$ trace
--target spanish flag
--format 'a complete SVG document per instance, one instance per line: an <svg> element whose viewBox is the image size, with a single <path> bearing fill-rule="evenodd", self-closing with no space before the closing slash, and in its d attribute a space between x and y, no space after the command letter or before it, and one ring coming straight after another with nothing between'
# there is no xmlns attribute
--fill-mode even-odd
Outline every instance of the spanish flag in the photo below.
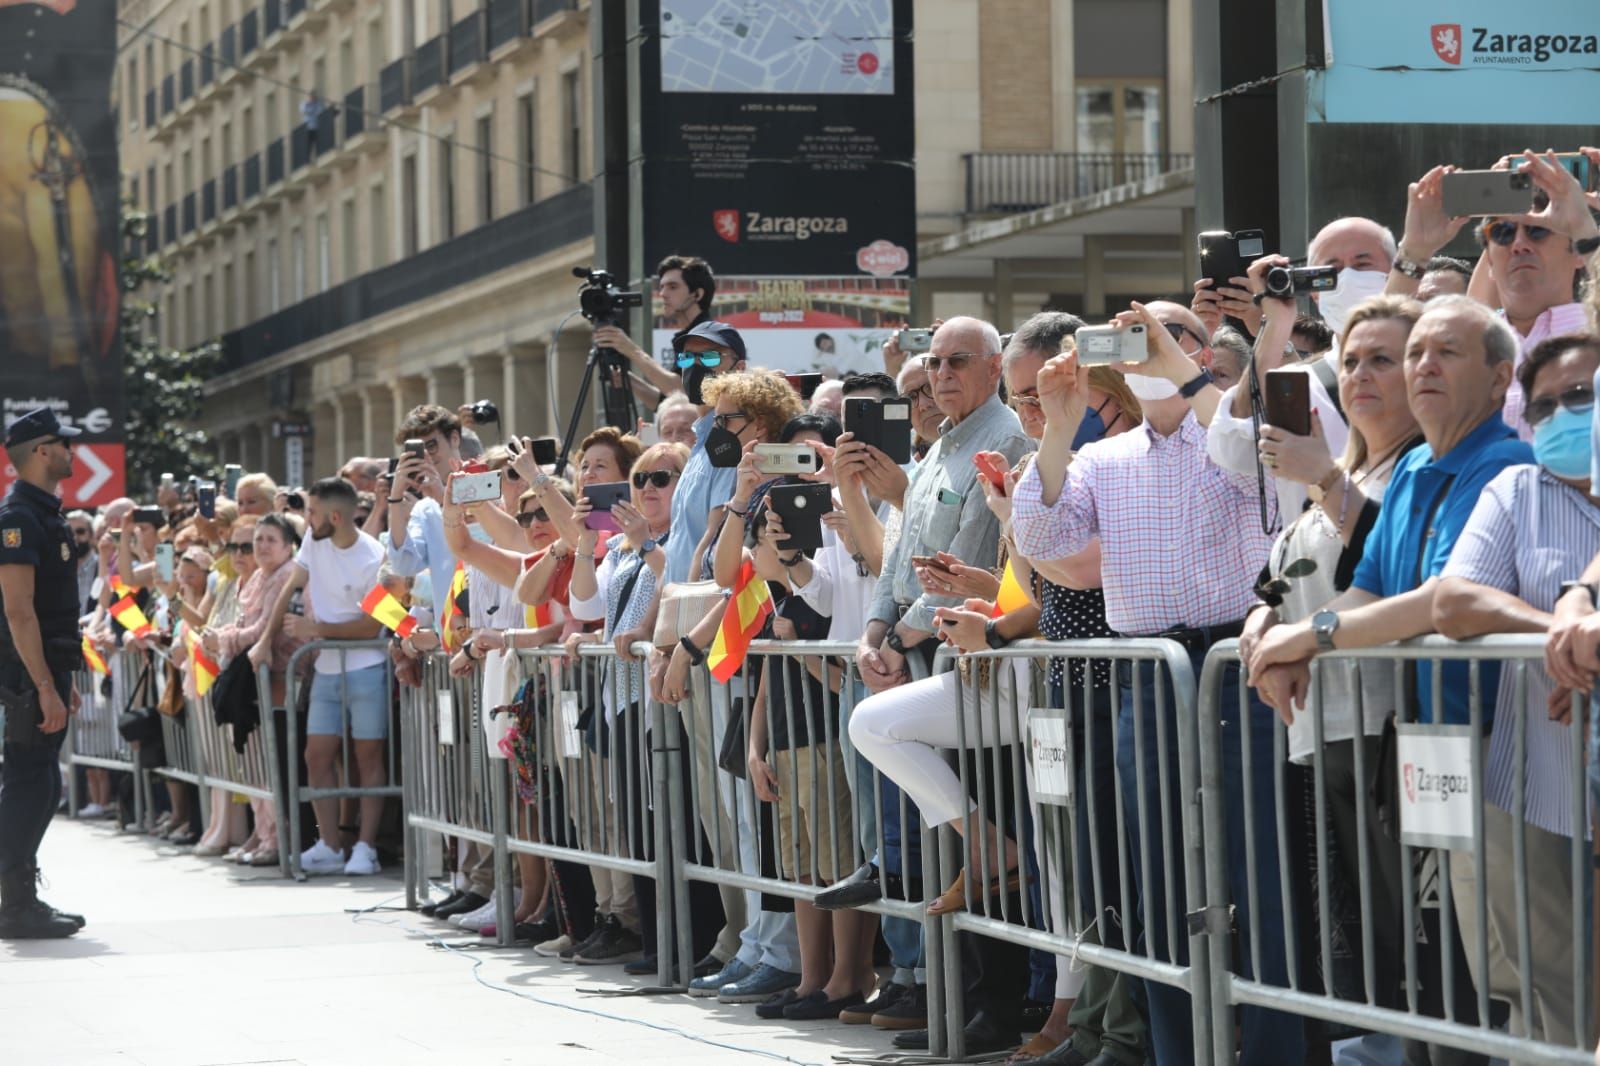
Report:
<svg viewBox="0 0 1600 1066"><path fill-rule="evenodd" d="M130 587L116 574L110 575L110 584L113 591L120 597L131 595L135 591Z"/></svg>
<svg viewBox="0 0 1600 1066"><path fill-rule="evenodd" d="M1022 588L1013 568L1012 564L1009 560L1005 566L992 617L997 618L1029 605L1030 601L1026 591Z"/></svg>
<svg viewBox="0 0 1600 1066"><path fill-rule="evenodd" d="M111 616L135 638L141 638L149 635L153 632L153 628L131 595L126 595L111 606L110 610Z"/></svg>
<svg viewBox="0 0 1600 1066"><path fill-rule="evenodd" d="M537 629L550 625L554 622L554 613L549 601L544 604L526 607L525 614L525 623L528 627Z"/></svg>
<svg viewBox="0 0 1600 1066"><path fill-rule="evenodd" d="M741 667L747 655L750 643L760 631L766 619L774 610L767 581L756 578L753 561L746 559L739 570L724 616L708 656L711 675L725 685Z"/></svg>
<svg viewBox="0 0 1600 1066"><path fill-rule="evenodd" d="M220 674L220 667L205 651L200 639L191 628L185 632L185 641L190 651L195 680L197 694L202 697L206 695Z"/></svg>
<svg viewBox="0 0 1600 1066"><path fill-rule="evenodd" d="M407 613L395 597L386 590L382 584L377 584L360 603L363 611L393 631L397 637L406 638L417 628L416 619Z"/></svg>
<svg viewBox="0 0 1600 1066"><path fill-rule="evenodd" d="M82 640L82 649L84 661L90 669L97 673L104 675L109 673L107 664L88 637L84 636Z"/></svg>
<svg viewBox="0 0 1600 1066"><path fill-rule="evenodd" d="M446 651L452 652L456 651L452 622L459 613L457 602L459 595L466 587L467 581L463 563L458 561L451 583L450 589L440 616L440 634Z"/></svg>

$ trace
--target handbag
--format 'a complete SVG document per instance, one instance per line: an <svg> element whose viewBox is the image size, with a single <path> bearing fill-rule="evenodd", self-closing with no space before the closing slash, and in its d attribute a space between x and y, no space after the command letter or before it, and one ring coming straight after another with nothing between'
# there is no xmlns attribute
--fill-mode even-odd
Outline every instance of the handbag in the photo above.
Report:
<svg viewBox="0 0 1600 1066"><path fill-rule="evenodd" d="M744 708L744 697L735 697L730 702L730 712L727 725L717 758L717 767L740 779L748 778L748 723Z"/></svg>
<svg viewBox="0 0 1600 1066"><path fill-rule="evenodd" d="M678 645L680 638L689 635L698 624L721 606L726 597L726 591L714 581L672 582L661 591L653 642L658 649L670 649Z"/></svg>
<svg viewBox="0 0 1600 1066"><path fill-rule="evenodd" d="M145 705L135 706L140 693L145 692L149 686L151 671L149 657L145 656L139 668L139 676L128 688L128 696L117 720L118 734L127 742L143 745L160 743L162 739L160 716L154 707Z"/></svg>
<svg viewBox="0 0 1600 1066"><path fill-rule="evenodd" d="M164 686L156 704L156 709L163 715L174 718L180 717L183 713L185 705L182 672L168 659L163 668Z"/></svg>
<svg viewBox="0 0 1600 1066"><path fill-rule="evenodd" d="M1385 720L1380 736L1369 797L1372 807L1376 811L1380 827L1393 840L1400 841L1400 818L1399 777L1397 763L1397 740L1396 715L1392 712Z"/></svg>

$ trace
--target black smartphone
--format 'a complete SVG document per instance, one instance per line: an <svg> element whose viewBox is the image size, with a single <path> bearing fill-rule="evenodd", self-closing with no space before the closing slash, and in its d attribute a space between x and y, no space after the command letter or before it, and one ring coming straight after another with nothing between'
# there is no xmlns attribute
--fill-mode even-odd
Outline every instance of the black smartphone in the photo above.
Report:
<svg viewBox="0 0 1600 1066"><path fill-rule="evenodd" d="M1309 436L1311 432L1311 414L1309 388L1309 372L1297 369L1275 369L1266 372L1264 396L1267 424L1298 436Z"/></svg>
<svg viewBox="0 0 1600 1066"><path fill-rule="evenodd" d="M554 437L538 437L531 439L531 450L536 464L543 466L550 466L556 463L559 450L559 441Z"/></svg>
<svg viewBox="0 0 1600 1066"><path fill-rule="evenodd" d="M133 521L137 524L148 525L158 529L165 525L165 513L158 507L139 507L132 512Z"/></svg>
<svg viewBox="0 0 1600 1066"><path fill-rule="evenodd" d="M857 397L844 400L844 429L853 434L854 438L881 450L894 462L901 465L911 462L911 403L901 399L889 399L877 400Z"/></svg>
<svg viewBox="0 0 1600 1066"><path fill-rule="evenodd" d="M1198 234L1201 276L1212 280L1214 287L1233 287L1232 277L1245 277L1250 263L1264 255L1265 234L1262 229L1250 229L1231 233L1226 231L1209 231Z"/></svg>
<svg viewBox="0 0 1600 1066"><path fill-rule="evenodd" d="M628 500L630 496L629 484L624 482L585 485L583 494L591 503L593 511L610 511L615 503Z"/></svg>
<svg viewBox="0 0 1600 1066"><path fill-rule="evenodd" d="M833 509L830 486L815 484L785 484L772 487L768 495L769 506L782 520L786 539L778 543L780 548L791 551L815 552L823 547L821 516Z"/></svg>
<svg viewBox="0 0 1600 1066"><path fill-rule="evenodd" d="M404 441L403 448L405 454L414 455L420 458L424 457L426 453L425 442L419 439L408 439Z"/></svg>
<svg viewBox="0 0 1600 1066"><path fill-rule="evenodd" d="M400 460L396 457L390 457L388 461L386 476L391 483L392 483Z"/></svg>

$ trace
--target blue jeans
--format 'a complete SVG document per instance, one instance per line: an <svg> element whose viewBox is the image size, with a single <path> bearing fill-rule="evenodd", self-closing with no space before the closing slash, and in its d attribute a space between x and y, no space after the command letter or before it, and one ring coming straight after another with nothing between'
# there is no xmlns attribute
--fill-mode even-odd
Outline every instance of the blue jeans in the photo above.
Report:
<svg viewBox="0 0 1600 1066"><path fill-rule="evenodd" d="M1240 940L1239 968L1246 977L1287 988L1289 984L1285 948L1286 908L1280 892L1273 768L1274 713L1251 695L1248 722L1240 722L1238 712L1239 670L1235 664L1223 672L1220 697L1222 759L1227 843L1226 854L1208 854L1208 861L1225 861ZM1152 945L1158 959L1187 963L1187 935L1183 927L1186 904L1179 767L1179 746L1197 742L1193 735L1180 734L1169 685L1163 673L1166 778L1162 776L1153 665L1137 664L1143 680L1139 721L1142 746L1135 748L1135 709L1129 668L1123 671L1118 734L1117 764L1143 939ZM1304 1026L1298 1016L1248 1006L1241 1009L1241 1066L1276 1066L1305 1060ZM1191 1001L1187 991L1158 982L1146 981L1151 1049L1159 1066L1193 1061L1194 1045ZM1252 812L1259 911L1261 973L1252 972L1251 915L1248 896L1244 799L1247 787L1254 803ZM1245 781L1241 755L1242 726L1249 729L1253 776ZM1173 840L1163 839L1162 781ZM1141 842L1138 814L1141 804L1146 812L1149 839ZM1190 653L1195 676L1200 677L1205 653ZM1178 926L1168 929L1168 891ZM1175 883L1166 885L1166 860L1170 860ZM1145 869L1141 844L1148 846L1149 870ZM1143 768L1143 796L1137 773Z"/></svg>

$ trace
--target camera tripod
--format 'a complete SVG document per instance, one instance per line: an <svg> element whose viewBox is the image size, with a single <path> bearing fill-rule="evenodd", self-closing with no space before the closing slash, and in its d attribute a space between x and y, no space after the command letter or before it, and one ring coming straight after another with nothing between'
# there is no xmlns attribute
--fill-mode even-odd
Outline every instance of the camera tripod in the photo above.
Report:
<svg viewBox="0 0 1600 1066"><path fill-rule="evenodd" d="M557 471L564 470L589 398L590 389L598 373L600 379L601 399L605 424L614 426L626 434L636 432L638 423L638 409L633 395L626 358L611 348L591 347L577 397L569 418L556 463Z"/></svg>

